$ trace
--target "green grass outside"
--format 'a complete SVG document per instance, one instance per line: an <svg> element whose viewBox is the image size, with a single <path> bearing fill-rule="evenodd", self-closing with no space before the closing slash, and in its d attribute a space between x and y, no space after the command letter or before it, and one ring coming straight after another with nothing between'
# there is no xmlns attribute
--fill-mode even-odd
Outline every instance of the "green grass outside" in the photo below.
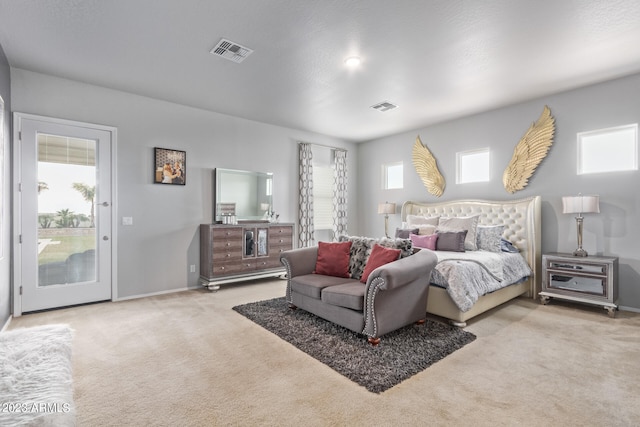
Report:
<svg viewBox="0 0 640 427"><path fill-rule="evenodd" d="M89 249L95 249L96 245L96 241L94 233L88 235L56 236L46 237L51 239L52 243L56 241L60 241L60 244L48 244L38 257L38 265L55 262L64 262L68 256L74 253L81 253Z"/></svg>

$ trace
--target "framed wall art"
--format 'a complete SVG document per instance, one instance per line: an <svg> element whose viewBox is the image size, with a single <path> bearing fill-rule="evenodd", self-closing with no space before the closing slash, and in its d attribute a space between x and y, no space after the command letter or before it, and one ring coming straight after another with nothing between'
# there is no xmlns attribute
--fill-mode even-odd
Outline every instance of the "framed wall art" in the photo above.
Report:
<svg viewBox="0 0 640 427"><path fill-rule="evenodd" d="M181 185L186 185L186 152L184 151L155 147L154 150L154 183L162 184Z"/></svg>

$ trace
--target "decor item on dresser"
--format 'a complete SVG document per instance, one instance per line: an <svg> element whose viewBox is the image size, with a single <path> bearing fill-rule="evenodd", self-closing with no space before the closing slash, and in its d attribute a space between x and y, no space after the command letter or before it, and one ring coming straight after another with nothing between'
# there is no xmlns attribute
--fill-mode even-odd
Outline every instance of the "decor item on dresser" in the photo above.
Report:
<svg viewBox="0 0 640 427"><path fill-rule="evenodd" d="M547 154L553 142L555 130L555 121L548 106L545 106L538 120L534 123L529 128L516 146L512 157L503 174L503 184L506 190L510 193L514 193L525 188L528 184L528 181Z"/></svg>
<svg viewBox="0 0 640 427"><path fill-rule="evenodd" d="M385 202L378 205L378 214L384 214L385 226L385 237L389 238L390 237L388 233L388 219L390 214L395 214L396 210L396 204L394 203Z"/></svg>
<svg viewBox="0 0 640 427"><path fill-rule="evenodd" d="M261 278L281 276L285 272L279 260L281 252L292 249L293 229L293 224L260 222L243 222L236 225L220 224L201 224L200 229L200 282L210 290L216 291L224 284Z"/></svg>
<svg viewBox="0 0 640 427"><path fill-rule="evenodd" d="M533 298L537 295L540 277L541 239L541 197L537 196L519 200L507 201L475 200L458 200L434 203L404 202L402 209L403 229L420 228L420 234L428 235L436 233L437 237L424 243L428 249L435 239L435 251L438 261L431 274L430 294L427 305L427 312L447 319L459 326L466 326L466 321L511 299L523 295ZM471 233L473 242L474 250L468 237ZM425 222L439 225L426 227Z"/></svg>
<svg viewBox="0 0 640 427"><path fill-rule="evenodd" d="M163 184L186 185L186 152L178 150L159 148L155 147L154 150L154 163L155 167L154 172L154 183Z"/></svg>
<svg viewBox="0 0 640 427"><path fill-rule="evenodd" d="M418 134L412 150L412 161L417 173L421 179L428 192L438 197L439 197L443 194L445 186L445 180L438 168L436 159L431 152L422 142Z"/></svg>
<svg viewBox="0 0 640 427"><path fill-rule="evenodd" d="M577 196L568 196L562 198L563 206L563 213L568 214L577 213L576 219L577 231L577 240L578 248L573 253L574 256L584 257L588 256L587 251L582 248L583 234L583 222L584 218L581 214L586 213L599 213L599 196L587 196L579 195Z"/></svg>
<svg viewBox="0 0 640 427"><path fill-rule="evenodd" d="M376 346L380 341L380 336L412 323L424 321L429 289L428 278L437 259L432 251L418 251L414 255L409 241L401 239L375 239L356 237L340 236L339 242L326 244L315 247L300 248L284 252L279 256L287 271L286 299L292 308L300 308L353 331L367 336L370 343ZM339 271L334 271L340 265Z"/></svg>

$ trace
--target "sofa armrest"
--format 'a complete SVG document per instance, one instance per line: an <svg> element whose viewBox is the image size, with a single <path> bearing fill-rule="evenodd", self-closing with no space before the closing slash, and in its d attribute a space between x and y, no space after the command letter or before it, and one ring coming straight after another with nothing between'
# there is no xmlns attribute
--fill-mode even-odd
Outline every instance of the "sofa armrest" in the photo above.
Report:
<svg viewBox="0 0 640 427"><path fill-rule="evenodd" d="M381 266L374 270L370 275L367 281L367 287L369 287L374 279L379 278L378 283L382 282L378 289L383 290L388 290L395 289L423 278L428 283L432 269L437 263L437 257L431 250L421 250L412 255Z"/></svg>
<svg viewBox="0 0 640 427"><path fill-rule="evenodd" d="M305 248L300 248L286 251L281 253L280 260L287 270L287 273L290 278L302 275L311 274L315 269L318 251L318 247L307 247Z"/></svg>

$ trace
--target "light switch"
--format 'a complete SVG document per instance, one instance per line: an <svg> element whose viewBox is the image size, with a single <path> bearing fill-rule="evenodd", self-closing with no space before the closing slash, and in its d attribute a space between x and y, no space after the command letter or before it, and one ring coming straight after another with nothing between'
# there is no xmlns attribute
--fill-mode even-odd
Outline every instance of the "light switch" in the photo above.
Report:
<svg viewBox="0 0 640 427"><path fill-rule="evenodd" d="M133 218L131 217L122 217L122 225L125 226L129 226L133 225Z"/></svg>

